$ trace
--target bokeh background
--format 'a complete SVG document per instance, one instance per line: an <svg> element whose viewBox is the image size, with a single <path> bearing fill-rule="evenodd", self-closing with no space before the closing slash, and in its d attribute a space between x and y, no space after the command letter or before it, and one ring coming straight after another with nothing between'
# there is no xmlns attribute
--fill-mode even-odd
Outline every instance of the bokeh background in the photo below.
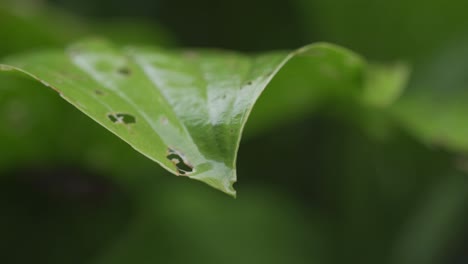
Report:
<svg viewBox="0 0 468 264"><path fill-rule="evenodd" d="M394 0L295 0L287 1L255 0L220 1L214 0L97 0L0 0L0 56L17 53L61 47L87 36L98 36L108 38L119 44L148 44L172 48L195 47L215 47L252 53L280 49L291 50L312 42L325 41L342 45L355 51L374 63L404 62L411 66L412 72L405 91L393 105L384 107L367 107L351 101L323 102L311 111L286 120L278 120L278 125L267 129L256 129L257 123L248 123L247 133L241 144L238 162L238 198L234 199L201 183L173 176L100 127L48 90L30 80L12 76L0 76L0 263L138 264L161 263L317 263L468 264L468 35L468 1Z"/></svg>

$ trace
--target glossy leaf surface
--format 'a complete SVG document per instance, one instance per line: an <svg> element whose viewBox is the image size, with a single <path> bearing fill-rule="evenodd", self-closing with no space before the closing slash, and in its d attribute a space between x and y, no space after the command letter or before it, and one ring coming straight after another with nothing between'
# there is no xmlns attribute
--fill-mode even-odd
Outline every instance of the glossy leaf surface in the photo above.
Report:
<svg viewBox="0 0 468 264"><path fill-rule="evenodd" d="M259 104L259 110L254 121L263 120L268 124L268 117L278 112L284 120L298 112L306 112L326 99L337 98L352 100L369 92L368 72L362 59L347 50L327 44L310 45L291 53L283 52L274 52L251 56L225 51L204 50L196 51L174 51L144 47L129 47L120 49L105 41L93 40L75 44L64 51L53 51L28 54L7 59L0 69L5 71L22 72L55 90L66 100L100 124L124 140L137 150L174 174L200 180L231 195L235 195L233 184L236 180L236 158L242 131L254 104L269 82L275 77L270 89L278 103ZM376 90L381 84L374 80L372 83ZM401 83L392 79L392 83L398 83L397 91Z"/></svg>

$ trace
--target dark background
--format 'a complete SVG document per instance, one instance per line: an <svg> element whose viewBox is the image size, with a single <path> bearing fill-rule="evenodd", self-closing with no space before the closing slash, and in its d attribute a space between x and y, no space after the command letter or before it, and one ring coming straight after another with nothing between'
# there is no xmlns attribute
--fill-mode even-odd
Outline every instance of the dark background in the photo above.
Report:
<svg viewBox="0 0 468 264"><path fill-rule="evenodd" d="M348 47L373 62L386 63L405 60L413 69L408 86L396 108L403 109L403 123L390 111L365 108L352 103L324 104L316 111L262 133L247 135L241 144L238 163L237 200L233 199L200 183L173 177L55 96L28 80L1 77L1 111L15 109L14 115L4 114L0 135L0 254L0 263L342 263L449 264L468 263L468 195L466 126L467 100L468 22L466 1L376 1L368 0L220 1L66 0L24 1L1 4L0 29L0 55L64 46L68 43L88 35L102 35L120 43L140 43L170 47L212 47L237 50L250 53L279 49L291 50L315 41L327 41Z"/></svg>

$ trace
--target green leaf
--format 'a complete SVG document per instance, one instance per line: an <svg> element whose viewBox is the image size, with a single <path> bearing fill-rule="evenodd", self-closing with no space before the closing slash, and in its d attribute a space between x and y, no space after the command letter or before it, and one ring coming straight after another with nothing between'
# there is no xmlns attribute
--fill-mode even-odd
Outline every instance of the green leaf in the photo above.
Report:
<svg viewBox="0 0 468 264"><path fill-rule="evenodd" d="M329 44L317 44L304 47L291 53L283 52L274 52L251 56L225 51L202 50L198 51L170 51L156 48L138 47L117 48L107 42L94 40L76 44L63 51L42 52L13 57L6 60L6 65L0 65L0 70L24 73L55 90L67 101L131 145L137 150L174 174L200 180L231 195L235 195L233 184L236 180L236 158L242 131L254 104L269 82L275 77L271 90L274 97L284 99L259 105L258 120L275 120L266 118L277 113L287 120L296 113L307 112L321 103L322 99L339 98L346 100L357 98L365 93L366 66L362 59L349 51ZM289 74L274 76L287 64L283 71ZM258 166L265 166L259 158Z"/></svg>
<svg viewBox="0 0 468 264"><path fill-rule="evenodd" d="M406 86L410 71L408 66L403 63L398 63L394 65L382 65L378 64L374 65L368 69L367 80L365 87L365 93L362 99L369 104L379 107L386 107L394 103L400 96Z"/></svg>
<svg viewBox="0 0 468 264"><path fill-rule="evenodd" d="M420 138L428 144L441 146L454 151L463 152L468 151L468 123L462 119L468 115L467 99L468 101L468 82L466 71L468 64L468 48L467 50L468 39L464 37L454 42L447 45L439 50L439 52L428 58L426 62L418 68L408 86L408 88L399 100L389 109L394 116L416 136Z"/></svg>

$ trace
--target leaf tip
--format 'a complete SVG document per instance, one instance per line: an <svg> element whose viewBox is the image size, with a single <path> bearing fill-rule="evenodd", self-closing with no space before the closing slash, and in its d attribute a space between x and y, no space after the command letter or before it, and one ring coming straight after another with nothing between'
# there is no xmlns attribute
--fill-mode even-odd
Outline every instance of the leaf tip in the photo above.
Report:
<svg viewBox="0 0 468 264"><path fill-rule="evenodd" d="M228 166L221 162L211 161L211 162L200 165L200 170L196 173L192 175L188 175L189 178L201 181L216 189L221 191L225 193L234 198L236 198L236 190L234 189L234 185L237 181L236 169ZM206 171L203 167L209 167Z"/></svg>

